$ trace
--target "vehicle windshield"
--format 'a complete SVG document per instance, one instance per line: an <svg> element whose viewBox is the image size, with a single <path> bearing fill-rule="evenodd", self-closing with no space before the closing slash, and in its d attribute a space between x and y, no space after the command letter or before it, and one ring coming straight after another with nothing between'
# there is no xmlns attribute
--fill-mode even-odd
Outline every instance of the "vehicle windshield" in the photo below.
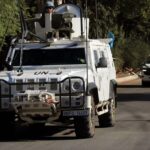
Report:
<svg viewBox="0 0 150 150"><path fill-rule="evenodd" d="M82 48L68 48L64 49L37 49L23 50L22 64L23 66L38 65L60 65L77 64L85 64L86 62L84 49ZM12 65L15 66L19 66L20 60L20 50L16 50L12 61Z"/></svg>

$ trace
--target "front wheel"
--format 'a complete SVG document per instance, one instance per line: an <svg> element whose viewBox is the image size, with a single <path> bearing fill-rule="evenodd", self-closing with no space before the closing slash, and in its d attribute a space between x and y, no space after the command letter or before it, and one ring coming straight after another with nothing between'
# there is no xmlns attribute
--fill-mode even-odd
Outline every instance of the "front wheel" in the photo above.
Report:
<svg viewBox="0 0 150 150"><path fill-rule="evenodd" d="M0 114L1 122L0 134L0 138L3 137L1 138L9 137L13 137L15 134L16 129L16 125L14 121L14 113L12 112L8 113L4 113Z"/></svg>
<svg viewBox="0 0 150 150"><path fill-rule="evenodd" d="M113 96L109 103L108 110L109 108L108 112L102 115L98 116L99 124L100 127L109 127L114 126L116 121L116 116L115 118L116 114L116 108L115 99L115 95L113 92Z"/></svg>
<svg viewBox="0 0 150 150"><path fill-rule="evenodd" d="M92 103L89 115L87 116L79 116L74 118L74 122L76 137L79 138L89 138L94 136L95 132L95 118L94 120L95 116L95 112L93 100L92 98Z"/></svg>

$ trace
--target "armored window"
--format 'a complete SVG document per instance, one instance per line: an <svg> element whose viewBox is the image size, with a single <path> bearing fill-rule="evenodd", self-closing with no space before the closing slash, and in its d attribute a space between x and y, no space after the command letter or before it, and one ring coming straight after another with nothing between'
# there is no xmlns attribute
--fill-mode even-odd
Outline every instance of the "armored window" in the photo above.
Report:
<svg viewBox="0 0 150 150"><path fill-rule="evenodd" d="M85 52L83 48L66 48L62 49L35 49L25 50L23 51L22 64L23 66L46 65L59 65L76 64L85 64L86 62L85 56ZM20 58L20 50L16 50L12 64L14 66L19 66Z"/></svg>

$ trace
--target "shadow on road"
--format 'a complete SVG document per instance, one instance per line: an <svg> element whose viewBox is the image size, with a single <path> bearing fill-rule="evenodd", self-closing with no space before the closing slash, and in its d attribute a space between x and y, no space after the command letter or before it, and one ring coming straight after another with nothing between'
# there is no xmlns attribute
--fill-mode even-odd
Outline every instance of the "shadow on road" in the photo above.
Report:
<svg viewBox="0 0 150 150"><path fill-rule="evenodd" d="M124 101L129 101L127 102L136 101L150 101L150 86L143 86L140 84L133 85L131 84L126 84L122 85L118 85L117 89L118 97L117 99L119 102Z"/></svg>
<svg viewBox="0 0 150 150"><path fill-rule="evenodd" d="M21 141L19 142L25 141L23 142L27 141L44 140L65 140L76 139L76 137L73 133L73 135L71 135L74 131L74 127L68 126L70 127L56 126L46 126L44 127L35 127L37 128L25 127L17 128L14 132L10 133L7 133L3 130L0 134L0 142L3 142L18 141L16 142ZM63 133L59 135L60 132L64 132ZM67 130L68 131L65 130L69 128L69 131ZM53 136L54 135L56 136Z"/></svg>
<svg viewBox="0 0 150 150"><path fill-rule="evenodd" d="M129 94L125 93L119 93L118 96L117 101L121 102L122 101L126 101L130 102L135 101L150 101L150 93L143 93L145 94L141 93L127 93Z"/></svg>
<svg viewBox="0 0 150 150"><path fill-rule="evenodd" d="M141 93L140 94L136 93L130 93L128 94L118 94L118 96L117 100L120 101L129 101L127 102L136 101L150 101L150 94L146 93L145 94Z"/></svg>
<svg viewBox="0 0 150 150"><path fill-rule="evenodd" d="M150 87L143 87L140 85L118 85L118 88L150 88Z"/></svg>

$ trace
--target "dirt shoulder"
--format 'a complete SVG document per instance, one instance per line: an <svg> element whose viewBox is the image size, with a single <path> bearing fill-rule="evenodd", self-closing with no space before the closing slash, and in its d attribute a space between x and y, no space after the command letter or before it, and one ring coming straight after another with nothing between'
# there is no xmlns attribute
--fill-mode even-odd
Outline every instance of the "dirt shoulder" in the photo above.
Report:
<svg viewBox="0 0 150 150"><path fill-rule="evenodd" d="M134 73L130 74L132 73L125 72L127 73L121 73L117 74L117 83L120 84L134 80L138 79L139 78L138 74Z"/></svg>

